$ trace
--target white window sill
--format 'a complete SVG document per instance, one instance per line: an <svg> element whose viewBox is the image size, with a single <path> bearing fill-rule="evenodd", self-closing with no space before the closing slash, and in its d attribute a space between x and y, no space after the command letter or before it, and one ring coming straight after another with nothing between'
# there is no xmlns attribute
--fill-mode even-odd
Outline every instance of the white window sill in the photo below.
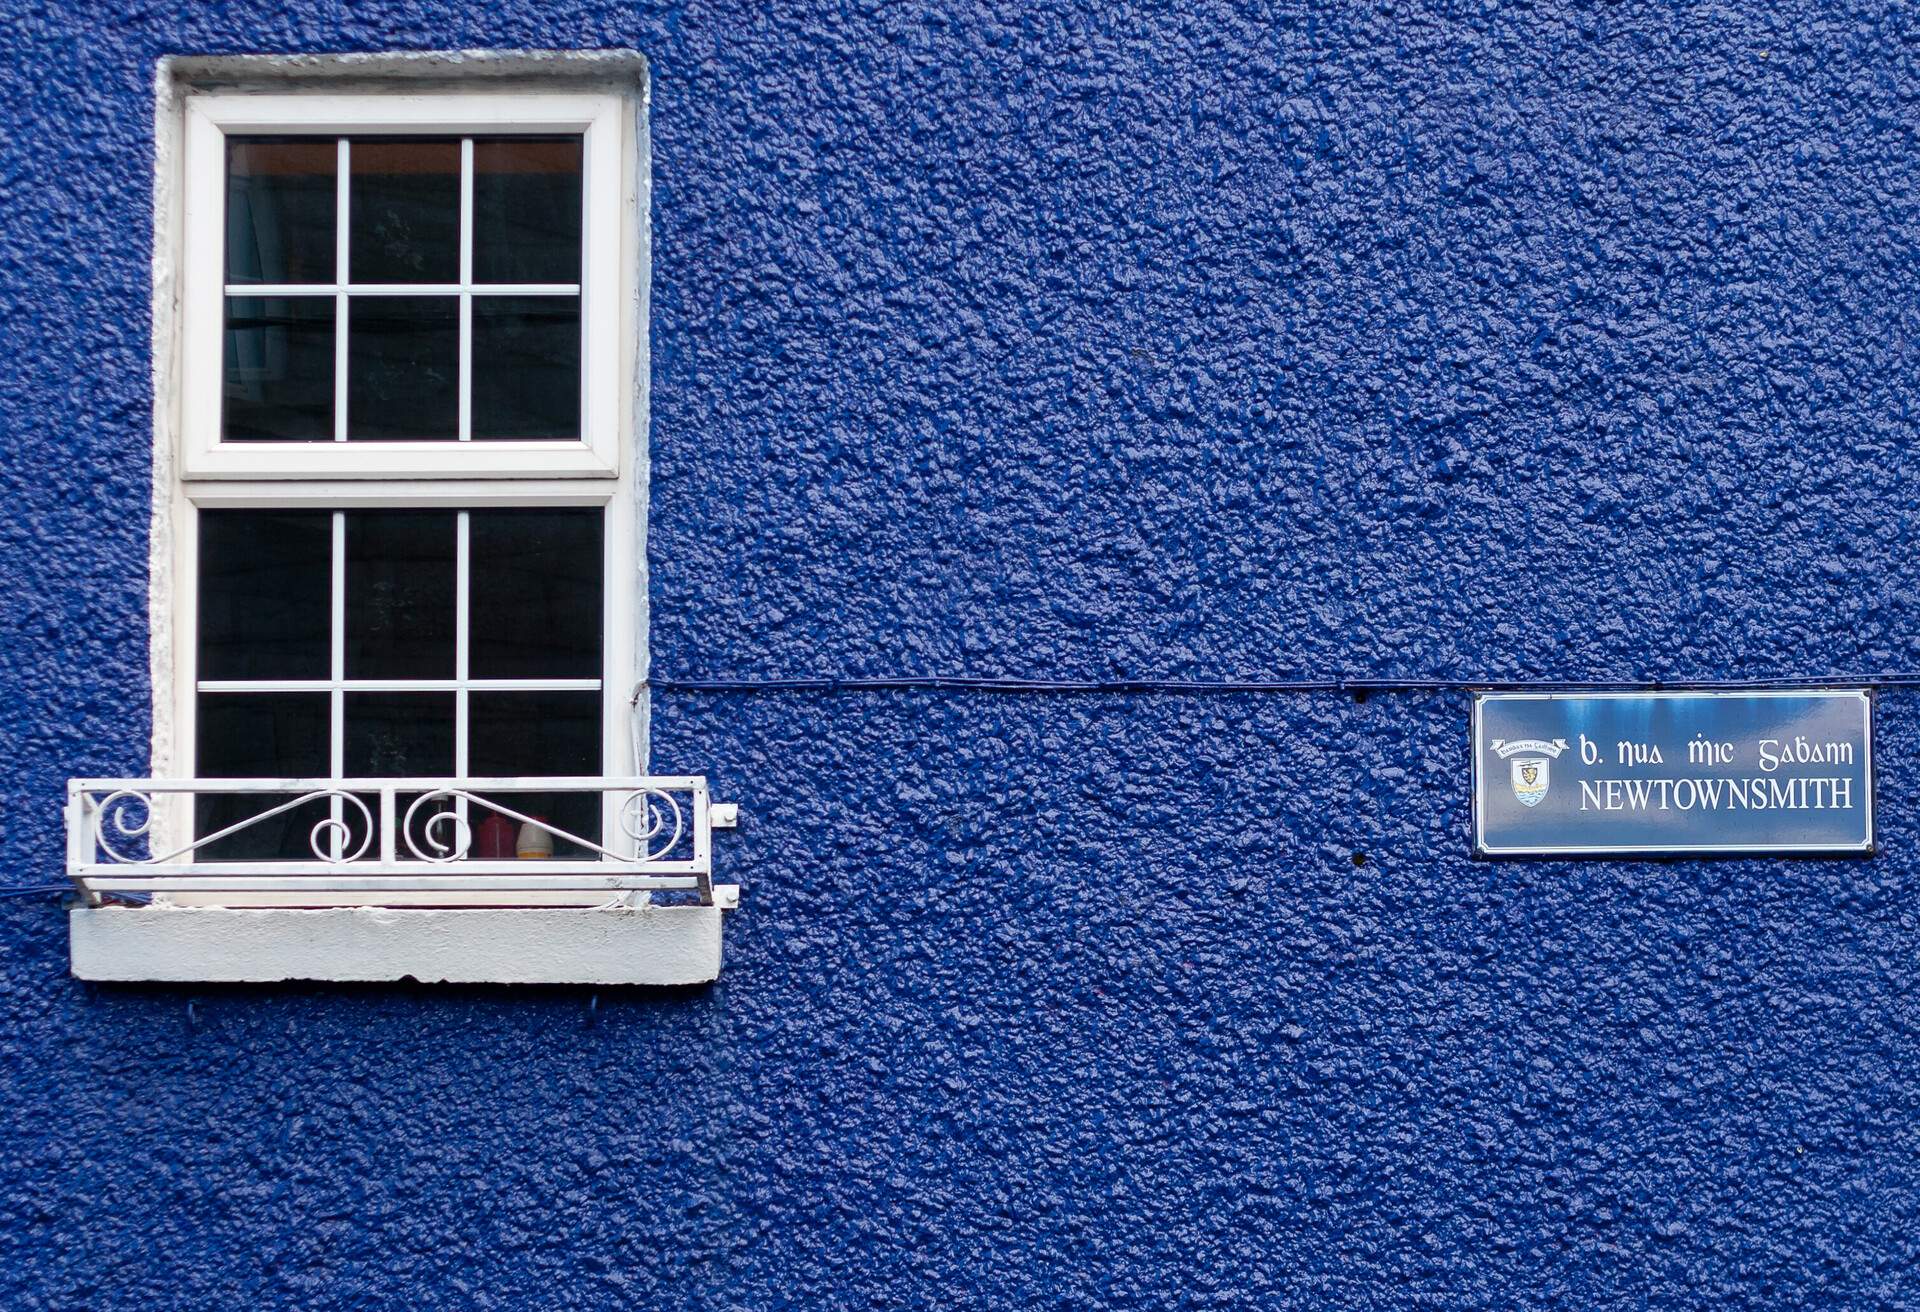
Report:
<svg viewBox="0 0 1920 1312"><path fill-rule="evenodd" d="M423 982L688 985L713 981L721 970L721 905L577 908L539 907L456 909L358 907L314 909L77 905L70 910L71 969L76 977L93 981L142 982L418 981Z"/></svg>

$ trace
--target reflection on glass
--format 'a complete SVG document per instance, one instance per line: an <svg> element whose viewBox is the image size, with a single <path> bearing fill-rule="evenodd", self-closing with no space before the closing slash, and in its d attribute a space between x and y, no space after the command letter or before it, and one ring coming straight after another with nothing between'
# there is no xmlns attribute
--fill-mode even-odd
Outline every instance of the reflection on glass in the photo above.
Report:
<svg viewBox="0 0 1920 1312"><path fill-rule="evenodd" d="M334 298L327 295L307 297L227 298L223 370L223 438L236 441L329 440L334 436Z"/></svg>
<svg viewBox="0 0 1920 1312"><path fill-rule="evenodd" d="M199 516L198 676L205 680L327 678L329 667L329 613L332 532L331 515L323 511L206 510Z"/></svg>
<svg viewBox="0 0 1920 1312"><path fill-rule="evenodd" d="M601 708L599 694L591 692L473 692L469 704L469 772L477 776L600 775L601 771ZM531 792L499 795L498 800L521 813L542 817L562 830L601 843L601 796L596 793ZM555 857L592 857L585 849L556 838Z"/></svg>
<svg viewBox="0 0 1920 1312"><path fill-rule="evenodd" d="M557 138L524 137L476 138L474 145L473 278L477 283L577 283L580 279L582 224L581 137Z"/></svg>
<svg viewBox="0 0 1920 1312"><path fill-rule="evenodd" d="M459 352L458 301L456 297L352 296L349 314L348 437L363 440L455 439L458 431L458 374Z"/></svg>
<svg viewBox="0 0 1920 1312"><path fill-rule="evenodd" d="M477 678L596 678L601 677L602 623L602 513L599 509L475 510L470 517L471 584L469 649L471 674Z"/></svg>
<svg viewBox="0 0 1920 1312"><path fill-rule="evenodd" d="M351 281L357 283L449 283L459 281L460 146L457 139L354 138L350 143L349 234Z"/></svg>
<svg viewBox="0 0 1920 1312"><path fill-rule="evenodd" d="M451 678L455 673L455 587L456 516L454 512L408 511L353 511L346 514L344 655L347 678Z"/></svg>
<svg viewBox="0 0 1920 1312"><path fill-rule="evenodd" d="M196 775L203 778L322 778L329 775L329 699L326 693L200 693L197 698ZM212 861L278 859L315 860L310 840L315 826L329 817L330 805L324 800L296 807L196 850L196 859ZM195 834L206 836L291 800L296 794L217 794L196 796L194 807ZM357 824L354 843L366 826Z"/></svg>
<svg viewBox="0 0 1920 1312"><path fill-rule="evenodd" d="M349 693L344 698L344 762L347 775L382 777L424 777L452 775L454 765L454 698L452 693Z"/></svg>
<svg viewBox="0 0 1920 1312"><path fill-rule="evenodd" d="M580 389L581 334L578 296L507 297L477 296L472 306L472 436L476 439L578 439L580 430Z"/></svg>
<svg viewBox="0 0 1920 1312"><path fill-rule="evenodd" d="M334 283L337 162L337 145L333 138L229 137L227 145L227 233L226 280L230 283Z"/></svg>

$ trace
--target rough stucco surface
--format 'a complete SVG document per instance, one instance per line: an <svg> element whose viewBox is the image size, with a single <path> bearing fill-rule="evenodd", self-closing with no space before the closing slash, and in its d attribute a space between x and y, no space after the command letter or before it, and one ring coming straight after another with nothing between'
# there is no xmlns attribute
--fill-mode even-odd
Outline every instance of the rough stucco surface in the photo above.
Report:
<svg viewBox="0 0 1920 1312"><path fill-rule="evenodd" d="M0 314L4 314L0 849L11 881L55 876L61 779L145 768L151 77L161 54L473 47L636 47L654 66L653 660L657 675L966 673L1053 676L1753 677L1920 668L1913 618L1920 28L1912 8L1696 5L1065 8L1057 5L15 4L0 25ZM655 696L655 766L708 772L748 816L720 858L748 886L717 986L680 992L388 987L92 988L67 978L65 921L50 898L0 903L0 1305L15 1309L560 1308L1896 1307L1920 1301L1920 922L1915 915L1915 695L1880 702L1882 855L1872 862L1477 864L1467 860L1462 697Z"/></svg>

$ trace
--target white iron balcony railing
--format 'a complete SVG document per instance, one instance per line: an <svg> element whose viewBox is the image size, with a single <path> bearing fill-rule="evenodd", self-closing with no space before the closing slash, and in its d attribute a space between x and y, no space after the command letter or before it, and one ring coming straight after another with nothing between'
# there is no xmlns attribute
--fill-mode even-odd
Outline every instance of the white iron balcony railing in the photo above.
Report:
<svg viewBox="0 0 1920 1312"><path fill-rule="evenodd" d="M68 874L91 905L107 893L246 893L354 895L357 902L387 894L689 892L702 905L733 906L738 886L713 884L711 830L735 825L738 808L711 802L705 778L696 776L574 777L249 779L76 779L68 783Z"/></svg>

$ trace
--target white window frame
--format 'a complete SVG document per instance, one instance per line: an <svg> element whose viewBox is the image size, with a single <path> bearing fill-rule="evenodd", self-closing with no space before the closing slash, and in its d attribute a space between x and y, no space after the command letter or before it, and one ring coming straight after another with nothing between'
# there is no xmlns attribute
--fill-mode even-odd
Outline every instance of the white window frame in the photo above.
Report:
<svg viewBox="0 0 1920 1312"><path fill-rule="evenodd" d="M548 480L419 482L408 487L361 481L343 483L242 481L183 482L175 514L171 703L163 730L160 698L156 694L156 777L196 778L198 693L219 690L198 678L199 512L220 509L306 509L338 512L365 509L599 508L603 515L602 676L599 681L602 753L599 774L610 777L648 772L641 709L633 704L623 672L634 669L638 623L636 597L643 583L634 559L635 527L623 483ZM331 587L333 668L328 679L313 683L311 691L329 691L331 775L342 775L340 715L344 693L354 688L338 666L342 558L336 533ZM604 895L540 891L494 892L480 890L453 894L411 894L399 900L406 905L592 905L605 900ZM251 893L157 894L159 900L176 904L238 906L315 905L314 894ZM387 680L392 687L432 685L456 695L456 767L464 764L468 692L489 682L457 678L450 680ZM191 798L171 797L157 803L158 835L169 844L183 842L193 823ZM396 904L393 895L334 892L324 898L328 905ZM603 803L602 830L611 833L617 821L610 796ZM469 640L461 614L456 642L463 661ZM543 681L572 688L591 681L566 679ZM515 687L533 686L542 680L512 680ZM265 690L273 681L252 681L250 685ZM164 740L169 758L159 755Z"/></svg>
<svg viewBox="0 0 1920 1312"><path fill-rule="evenodd" d="M323 84L296 90L210 90L178 85L172 104L163 85L162 112L177 112L173 149L163 127L157 161L155 272L155 514L151 613L154 653L152 773L190 779L196 772L199 512L216 508L352 509L596 507L603 513L602 774L643 775L648 768L645 701L631 694L645 675L644 452L646 353L646 140L643 89L555 93L442 71L440 76L339 91ZM225 260L226 135L545 134L583 134L582 441L260 442L219 441ZM154 814L156 836L185 835L191 807L178 799ZM518 904L580 901L578 894L486 896ZM207 899L184 894L172 900L271 905L272 895ZM471 211L470 185L463 185L462 212ZM382 900L341 895L336 904Z"/></svg>
<svg viewBox="0 0 1920 1312"><path fill-rule="evenodd" d="M632 706L623 672L634 668L636 570L631 517L620 514L623 503L606 484L524 481L441 482L402 488L359 482L344 484L211 482L183 487L175 549L174 692L172 750L177 754L176 769L155 768L156 775L195 777L197 700L202 691L308 691L330 693L330 774L343 775L341 724L342 696L355 691L438 691L456 694L456 775L465 775L466 695L472 690L599 690L602 704L602 775L644 774L643 746L630 728ZM575 678L478 680L467 677L468 619L464 606L456 618L456 676L444 679L348 680L341 665L344 586L342 543L336 527L333 549L330 607L331 672L326 679L205 681L198 678L199 513L211 509L298 509L329 511L427 509L478 511L503 508L596 508L603 516L602 676L596 680ZM467 550L464 530L457 547L462 599L467 595Z"/></svg>
<svg viewBox="0 0 1920 1312"><path fill-rule="evenodd" d="M624 216L636 195L628 112L620 96L501 91L489 93L260 94L216 92L197 93L185 103L180 318L180 453L183 478L327 479L588 477L617 478L622 473L621 362L632 358L622 312L632 301L632 261L624 259ZM580 133L583 137L583 239L580 290L583 335L580 441L347 441L344 404L347 293L379 293L347 282L348 188L338 190L336 297L336 436L334 441L221 441L226 222L226 137L253 134L335 137L392 134L499 135ZM464 357L471 286L463 267L461 282L392 288L412 294L459 294ZM463 229L471 212L471 160L463 169ZM272 296L276 287L248 284L245 294Z"/></svg>

